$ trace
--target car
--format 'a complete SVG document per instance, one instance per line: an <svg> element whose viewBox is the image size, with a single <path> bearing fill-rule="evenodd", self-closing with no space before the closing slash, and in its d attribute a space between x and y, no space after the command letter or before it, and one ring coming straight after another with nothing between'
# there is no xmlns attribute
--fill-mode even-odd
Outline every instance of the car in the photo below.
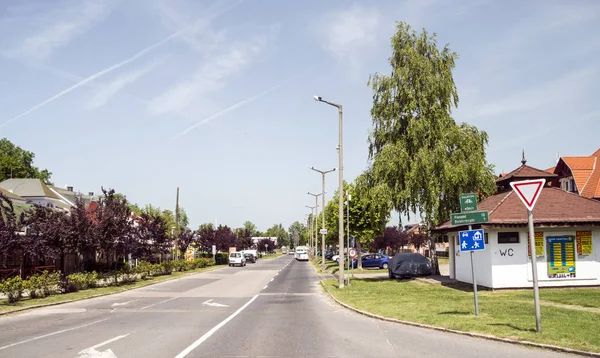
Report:
<svg viewBox="0 0 600 358"><path fill-rule="evenodd" d="M307 261L309 260L308 251L304 248L300 248L300 247L296 249L295 256L296 260L301 261Z"/></svg>
<svg viewBox="0 0 600 358"><path fill-rule="evenodd" d="M288 254L291 255L295 255L295 251L292 249L290 250L289 250Z"/></svg>
<svg viewBox="0 0 600 358"><path fill-rule="evenodd" d="M388 276L390 279L399 278L409 278L417 276L428 276L433 274L431 262L424 256L418 253L398 253L389 261Z"/></svg>
<svg viewBox="0 0 600 358"><path fill-rule="evenodd" d="M363 255L361 259L363 268L375 267L381 269L388 269L389 265L389 257L386 255L377 253L375 254L371 254Z"/></svg>
<svg viewBox="0 0 600 358"><path fill-rule="evenodd" d="M229 267L238 265L241 267L246 266L246 260L243 253L241 252L231 252L229 256Z"/></svg>
<svg viewBox="0 0 600 358"><path fill-rule="evenodd" d="M330 260L332 260L332 258L335 254L335 252L331 251L327 252L326 251L325 258L325 259Z"/></svg>
<svg viewBox="0 0 600 358"><path fill-rule="evenodd" d="M246 262L255 263L256 263L256 258L253 253L248 252L244 252L244 257L246 260Z"/></svg>

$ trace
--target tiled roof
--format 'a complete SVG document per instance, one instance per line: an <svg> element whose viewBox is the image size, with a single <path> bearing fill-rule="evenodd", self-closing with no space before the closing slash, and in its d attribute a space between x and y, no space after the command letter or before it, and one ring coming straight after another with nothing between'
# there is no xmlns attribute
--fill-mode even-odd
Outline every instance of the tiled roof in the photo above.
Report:
<svg viewBox="0 0 600 358"><path fill-rule="evenodd" d="M600 225L600 201L593 200L552 187L544 187L533 211L534 223L538 225L591 224ZM489 214L489 223L484 225L527 225L527 210L516 194L512 191L494 195L483 200L478 206L478 210L487 210ZM436 231L446 231L455 227L448 221L435 228Z"/></svg>
<svg viewBox="0 0 600 358"><path fill-rule="evenodd" d="M545 178L550 179L558 177L556 174L546 172L542 170L525 165L521 165L521 166L509 173L496 180L496 182L502 182L506 181L510 179L521 179L534 178L538 179L541 178Z"/></svg>
<svg viewBox="0 0 600 358"><path fill-rule="evenodd" d="M600 199L600 148L595 153L588 157L561 157L557 166L555 172L561 176L572 175L575 181L578 193L583 197Z"/></svg>
<svg viewBox="0 0 600 358"><path fill-rule="evenodd" d="M547 169L544 171L551 174L555 174L554 173L556 167L552 167Z"/></svg>
<svg viewBox="0 0 600 358"><path fill-rule="evenodd" d="M0 183L0 187L24 198L31 197L44 197L51 198L59 200L60 198L48 188L49 187L39 179L12 178L4 181Z"/></svg>
<svg viewBox="0 0 600 358"><path fill-rule="evenodd" d="M12 201L21 201L25 202L26 200L26 199L15 194L5 189L0 187L0 193L1 193Z"/></svg>

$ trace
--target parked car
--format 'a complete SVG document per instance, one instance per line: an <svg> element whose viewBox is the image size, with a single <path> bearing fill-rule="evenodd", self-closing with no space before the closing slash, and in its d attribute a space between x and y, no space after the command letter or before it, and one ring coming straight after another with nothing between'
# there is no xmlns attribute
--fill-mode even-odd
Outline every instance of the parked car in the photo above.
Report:
<svg viewBox="0 0 600 358"><path fill-rule="evenodd" d="M409 278L419 276L427 276L432 275L432 266L430 260L418 253L398 253L390 260L388 270L388 275L390 279L399 278Z"/></svg>
<svg viewBox="0 0 600 358"><path fill-rule="evenodd" d="M240 267L245 266L246 266L246 260L243 253L241 252L231 252L229 256L229 267L239 265Z"/></svg>
<svg viewBox="0 0 600 358"><path fill-rule="evenodd" d="M246 261L246 262L255 263L256 261L256 256L255 258L254 254L248 252L244 252L244 257Z"/></svg>
<svg viewBox="0 0 600 358"><path fill-rule="evenodd" d="M291 251L290 249L288 254L291 255L295 255L295 252L292 248Z"/></svg>
<svg viewBox="0 0 600 358"><path fill-rule="evenodd" d="M327 252L326 251L325 258L325 259L329 260L333 259L332 258L335 254L335 252L331 251Z"/></svg>
<svg viewBox="0 0 600 358"><path fill-rule="evenodd" d="M382 269L388 269L389 265L389 258L387 255L376 253L378 254L371 254L363 255L362 258L362 267L364 268L375 267Z"/></svg>

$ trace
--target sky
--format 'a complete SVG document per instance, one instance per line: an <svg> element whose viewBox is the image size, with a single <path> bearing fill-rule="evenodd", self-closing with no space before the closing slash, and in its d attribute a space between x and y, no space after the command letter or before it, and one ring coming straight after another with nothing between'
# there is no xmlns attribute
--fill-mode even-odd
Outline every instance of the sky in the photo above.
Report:
<svg viewBox="0 0 600 358"><path fill-rule="evenodd" d="M489 133L487 157L498 173L519 167L523 149L529 165L543 169L554 166L558 156L590 155L600 147L600 109L597 104L600 93L600 1L503 1L481 0L453 2L441 0L384 1L176 0L40 0L36 1L2 0L0 8L0 136L36 154L35 165L51 170L54 183L61 187L69 185L85 193L111 187L139 205L151 204L168 210L175 207L176 187L193 228L207 221L237 227L249 219L262 231L279 222L287 227L295 220L303 221L315 199L305 193L321 191L321 175L309 169L310 165L323 170L337 167L338 121L336 108L313 101L314 94L344 106L344 180L351 181L367 167L372 92L367 83L370 74L389 74L390 39L398 21L405 21L416 29L436 33L439 46L446 44L460 55L454 73L460 100L452 115L457 122L467 122ZM326 191L330 197L337 187L337 172L326 176Z"/></svg>

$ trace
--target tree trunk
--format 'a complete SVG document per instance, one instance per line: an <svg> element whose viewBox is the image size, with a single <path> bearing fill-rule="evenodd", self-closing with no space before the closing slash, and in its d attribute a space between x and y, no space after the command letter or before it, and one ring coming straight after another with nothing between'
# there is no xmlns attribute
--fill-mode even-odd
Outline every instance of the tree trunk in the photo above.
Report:
<svg viewBox="0 0 600 358"><path fill-rule="evenodd" d="M435 275L440 275L439 265L436 248L436 239L434 236L430 236L430 256L432 264L432 273Z"/></svg>

